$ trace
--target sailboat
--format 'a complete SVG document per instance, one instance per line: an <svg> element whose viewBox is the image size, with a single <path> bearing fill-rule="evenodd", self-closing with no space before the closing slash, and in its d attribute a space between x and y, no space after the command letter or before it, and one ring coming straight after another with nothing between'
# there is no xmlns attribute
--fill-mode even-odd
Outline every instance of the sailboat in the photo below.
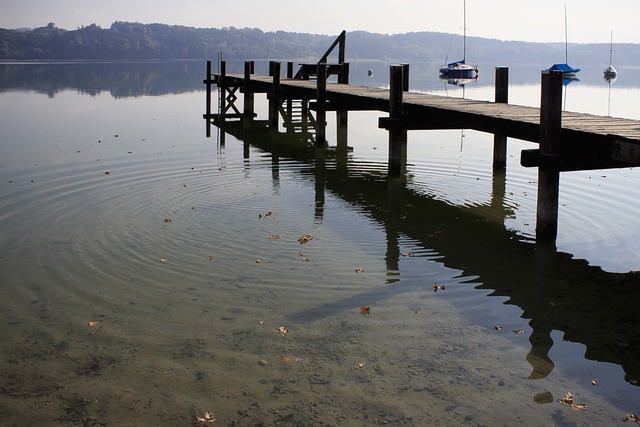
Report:
<svg viewBox="0 0 640 427"><path fill-rule="evenodd" d="M604 73L604 78L608 80L612 80L616 78L617 76L617 71L612 65L612 56L613 44L612 31L611 33L610 54L610 59L609 66L604 70L603 75Z"/></svg>
<svg viewBox="0 0 640 427"><path fill-rule="evenodd" d="M463 3L464 10L463 43L463 58L458 61L452 62L442 66L439 71L441 78L464 79L475 79L478 75L478 70L477 66L473 66L466 64L466 0Z"/></svg>
<svg viewBox="0 0 640 427"><path fill-rule="evenodd" d="M572 67L568 65L568 40L567 19L566 4L564 5L565 9L565 63L561 64L555 64L547 70L550 71L561 71L563 74L563 78L568 79L575 78L580 69Z"/></svg>

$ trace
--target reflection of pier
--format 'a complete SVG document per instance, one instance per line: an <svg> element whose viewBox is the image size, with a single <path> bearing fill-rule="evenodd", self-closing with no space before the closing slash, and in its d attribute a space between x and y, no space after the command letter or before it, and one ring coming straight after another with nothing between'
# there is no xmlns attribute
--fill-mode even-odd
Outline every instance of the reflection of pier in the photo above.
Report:
<svg viewBox="0 0 640 427"><path fill-rule="evenodd" d="M584 343L588 359L614 363L623 367L630 382L640 381L640 332L637 328L640 318L636 302L640 294L640 277L634 273L612 275L563 253L557 253L552 245L541 243L534 245L522 241L516 233L505 228L503 224L491 219L511 215L501 206L504 195L504 173L494 173L493 196L490 205L498 211L486 218L486 206L469 208L452 206L417 193L401 180L379 180L362 174L358 165L348 154L346 136L346 123L338 124L342 148L325 146L319 147L311 141L312 131L295 133L284 131L273 132L269 120L226 120L221 116L213 115L213 122L222 131L247 144L273 154L273 179L278 180L278 157L287 157L310 165L315 174L316 214L320 220L325 193L329 192L357 206L385 227L387 238L386 264L389 284L395 283L400 276L401 249L398 244L400 236L405 236L438 255L437 261L452 269L461 271L460 277L477 277L478 288L490 289L493 296L508 297L508 303L520 307L532 330L529 337L532 347L527 359L532 366L531 378L541 378L550 373L554 366L548 355L553 345L550 333L554 330L562 331L566 340ZM350 310L365 301L375 304L399 292L421 289L431 293L431 283L414 283L402 282L397 286L387 286L297 314L290 320L298 322L311 322L332 314Z"/></svg>

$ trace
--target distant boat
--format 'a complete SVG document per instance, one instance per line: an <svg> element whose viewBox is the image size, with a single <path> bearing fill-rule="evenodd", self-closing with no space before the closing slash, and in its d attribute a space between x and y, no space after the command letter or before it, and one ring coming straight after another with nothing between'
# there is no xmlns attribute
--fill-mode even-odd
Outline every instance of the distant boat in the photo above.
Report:
<svg viewBox="0 0 640 427"><path fill-rule="evenodd" d="M439 70L440 77L450 79L477 79L478 75L478 66L466 64L466 1L463 1L463 8L464 21L463 30L463 58L458 61L452 62L442 66Z"/></svg>
<svg viewBox="0 0 640 427"><path fill-rule="evenodd" d="M580 69L572 67L568 65L568 40L567 19L566 4L564 5L565 11L565 63L560 64L560 63L554 65L547 70L550 71L561 71L563 75L563 78L568 79L575 78Z"/></svg>
<svg viewBox="0 0 640 427"><path fill-rule="evenodd" d="M608 80L615 79L617 76L617 70L612 65L612 56L613 44L612 31L611 33L610 54L610 59L609 66L604 70L603 75L604 73L604 78Z"/></svg>

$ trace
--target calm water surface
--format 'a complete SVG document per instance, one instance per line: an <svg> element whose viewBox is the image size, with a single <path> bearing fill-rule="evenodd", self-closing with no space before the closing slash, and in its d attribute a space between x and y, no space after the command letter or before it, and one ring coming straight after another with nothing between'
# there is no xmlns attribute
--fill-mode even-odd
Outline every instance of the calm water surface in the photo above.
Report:
<svg viewBox="0 0 640 427"><path fill-rule="evenodd" d="M322 152L289 136L273 136L256 125L243 141L214 128L211 138L205 137L203 79L205 64L195 63L1 65L0 120L0 425L91 425L184 426L211 410L220 425L313 425L344 426L389 425L566 426L619 425L628 413L640 413L640 336L636 301L640 295L640 231L636 224L640 195L640 174L634 169L566 173L561 176L559 233L555 248L534 244L537 170L519 167L519 152L532 144L510 139L506 177L491 171L493 136L468 130L409 132L407 180L386 179L387 133L377 128L378 112L350 112L347 139L349 152L336 151L336 115L328 115L329 150ZM565 109L640 119L635 105L640 89L621 77L611 87L601 80L599 67L586 68L584 80L567 85ZM491 100L494 88L481 80L462 89L439 82L428 65L411 68L416 90ZM538 69L511 70L510 102L529 105L539 104ZM383 64L353 64L351 82L384 86L388 68ZM568 393L588 408L578 411L558 402ZM267 102L256 96L257 121L267 118ZM298 241L304 234L314 235L306 244Z"/></svg>

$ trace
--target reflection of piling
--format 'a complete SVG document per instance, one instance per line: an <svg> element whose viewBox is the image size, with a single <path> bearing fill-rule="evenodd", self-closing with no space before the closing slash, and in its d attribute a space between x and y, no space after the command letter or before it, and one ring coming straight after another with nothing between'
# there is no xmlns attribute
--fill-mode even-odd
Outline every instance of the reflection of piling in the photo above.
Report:
<svg viewBox="0 0 640 427"><path fill-rule="evenodd" d="M538 168L538 186L536 240L555 240L557 234L560 163L560 144L562 113L562 73L554 71L543 71L542 76L539 147L540 157L540 164Z"/></svg>
<svg viewBox="0 0 640 427"><path fill-rule="evenodd" d="M496 67L495 72L495 103L508 103L508 89L509 71L508 67ZM493 169L506 169L507 137L503 134L495 132L494 136Z"/></svg>

